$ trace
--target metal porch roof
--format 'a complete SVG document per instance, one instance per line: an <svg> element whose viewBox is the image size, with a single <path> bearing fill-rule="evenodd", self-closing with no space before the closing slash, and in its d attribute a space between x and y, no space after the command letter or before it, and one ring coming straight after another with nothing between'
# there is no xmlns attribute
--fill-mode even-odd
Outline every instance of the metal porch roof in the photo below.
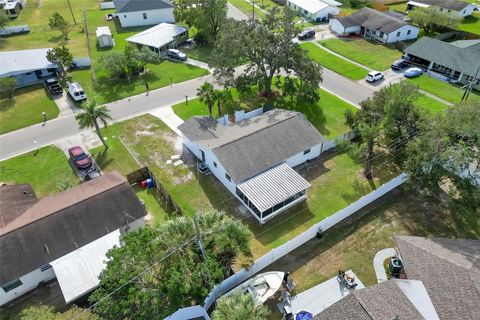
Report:
<svg viewBox="0 0 480 320"><path fill-rule="evenodd" d="M237 186L240 191L262 212L278 204L300 192L310 187L310 184L294 170L285 163L283 163L268 170L241 183Z"/></svg>

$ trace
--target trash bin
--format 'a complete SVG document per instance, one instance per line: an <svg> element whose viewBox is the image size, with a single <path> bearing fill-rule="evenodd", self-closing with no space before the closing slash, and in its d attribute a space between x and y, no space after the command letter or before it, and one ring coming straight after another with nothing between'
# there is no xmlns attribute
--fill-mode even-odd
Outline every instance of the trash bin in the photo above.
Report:
<svg viewBox="0 0 480 320"><path fill-rule="evenodd" d="M154 183L153 179L150 178L146 180L145 179L147 188L152 188L154 187Z"/></svg>
<svg viewBox="0 0 480 320"><path fill-rule="evenodd" d="M147 180L143 180L142 182L141 180L141 187L144 189L148 188L147 187Z"/></svg>

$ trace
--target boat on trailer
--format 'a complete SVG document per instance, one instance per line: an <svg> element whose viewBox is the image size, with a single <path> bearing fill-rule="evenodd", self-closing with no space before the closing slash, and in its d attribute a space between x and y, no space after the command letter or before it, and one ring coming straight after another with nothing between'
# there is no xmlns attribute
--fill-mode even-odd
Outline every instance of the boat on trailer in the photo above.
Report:
<svg viewBox="0 0 480 320"><path fill-rule="evenodd" d="M244 294L251 294L254 299L255 306L261 305L268 299L274 295L281 287L283 282L284 272L267 272L258 275L244 282L223 295L223 297L227 297L232 295L238 292L242 292Z"/></svg>

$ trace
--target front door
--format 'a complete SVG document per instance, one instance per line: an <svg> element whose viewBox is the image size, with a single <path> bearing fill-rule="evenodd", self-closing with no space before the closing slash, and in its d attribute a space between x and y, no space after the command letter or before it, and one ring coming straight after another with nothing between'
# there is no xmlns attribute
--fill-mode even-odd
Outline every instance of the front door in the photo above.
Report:
<svg viewBox="0 0 480 320"><path fill-rule="evenodd" d="M201 161L204 162L205 162L205 154L203 150L200 150L201 154Z"/></svg>

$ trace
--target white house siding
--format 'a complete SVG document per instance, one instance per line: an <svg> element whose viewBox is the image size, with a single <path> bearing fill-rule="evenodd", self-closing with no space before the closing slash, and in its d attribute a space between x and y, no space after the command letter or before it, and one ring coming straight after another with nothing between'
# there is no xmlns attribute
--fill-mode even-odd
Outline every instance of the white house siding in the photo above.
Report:
<svg viewBox="0 0 480 320"><path fill-rule="evenodd" d="M166 23L174 23L175 21L173 13L173 8L167 8L163 9L151 10L120 13L118 13L119 20L122 27L144 26L158 24L165 22ZM143 14L145 13L147 18L145 20Z"/></svg>
<svg viewBox="0 0 480 320"><path fill-rule="evenodd" d="M420 29L416 27L411 25L406 25L394 31L390 33L389 33L386 39L386 43L392 43L396 42L401 41L416 39L418 35ZM407 33L410 31L410 34Z"/></svg>
<svg viewBox="0 0 480 320"><path fill-rule="evenodd" d="M329 22L329 27L331 31L339 35L345 35L345 29L343 25L336 19L331 19Z"/></svg>
<svg viewBox="0 0 480 320"><path fill-rule="evenodd" d="M309 160L311 160L317 157L321 154L323 144L319 144L315 146L311 148L310 147L310 152L304 155L304 151L301 152L289 158L285 161L290 167L294 167L304 163Z"/></svg>
<svg viewBox="0 0 480 320"><path fill-rule="evenodd" d="M329 6L325 8L312 15L310 15L310 19L316 21L324 21L328 20L330 14L331 15L338 15L340 12L340 8L332 6Z"/></svg>
<svg viewBox="0 0 480 320"><path fill-rule="evenodd" d="M463 18L468 16L472 15L473 12L475 8L475 5L471 4L464 9L464 10L457 12L459 16Z"/></svg>
<svg viewBox="0 0 480 320"><path fill-rule="evenodd" d="M35 288L42 282L46 282L55 278L56 277L52 267L51 267L43 271L39 268L19 278L23 284L20 286L7 292L0 288L0 307L18 297Z"/></svg>

